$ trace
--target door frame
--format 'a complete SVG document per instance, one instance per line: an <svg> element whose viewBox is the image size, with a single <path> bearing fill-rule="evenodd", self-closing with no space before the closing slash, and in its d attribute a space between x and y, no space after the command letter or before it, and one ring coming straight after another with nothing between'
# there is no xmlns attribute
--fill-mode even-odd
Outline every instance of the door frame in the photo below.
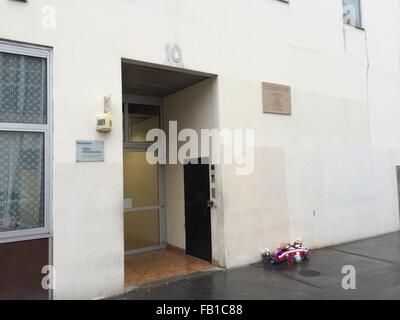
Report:
<svg viewBox="0 0 400 320"><path fill-rule="evenodd" d="M126 138L129 132L128 123L128 117L124 116L127 115L128 104L140 104L152 106L160 106L160 128L164 130L164 102L163 98L145 96L135 95L123 95L123 105L124 111L123 119L124 123L123 142L123 151L134 152L146 151L153 143L141 142L128 142ZM165 200L165 166L161 165L158 165L158 183L159 205L154 207L138 208L127 210L124 209L124 214L127 213L136 211L139 209L150 209L159 208L159 227L160 245L149 247L132 250L125 250L125 256L148 252L165 249L167 247L166 236L166 223Z"/></svg>

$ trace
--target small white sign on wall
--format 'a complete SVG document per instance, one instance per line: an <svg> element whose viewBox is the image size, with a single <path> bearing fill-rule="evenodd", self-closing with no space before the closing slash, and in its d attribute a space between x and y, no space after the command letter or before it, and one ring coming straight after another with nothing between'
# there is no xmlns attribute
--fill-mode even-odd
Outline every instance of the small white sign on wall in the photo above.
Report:
<svg viewBox="0 0 400 320"><path fill-rule="evenodd" d="M76 142L76 161L79 162L103 162L104 160L104 142L102 141L91 141L79 140L77 141Z"/></svg>

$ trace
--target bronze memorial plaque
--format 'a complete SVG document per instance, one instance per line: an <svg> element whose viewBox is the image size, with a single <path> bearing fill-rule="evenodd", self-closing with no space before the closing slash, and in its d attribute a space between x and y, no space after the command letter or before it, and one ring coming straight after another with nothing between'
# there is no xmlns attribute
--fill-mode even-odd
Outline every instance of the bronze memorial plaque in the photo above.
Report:
<svg viewBox="0 0 400 320"><path fill-rule="evenodd" d="M262 85L263 113L270 113L286 115L291 115L292 111L291 104L291 87L289 86L277 84L263 82Z"/></svg>

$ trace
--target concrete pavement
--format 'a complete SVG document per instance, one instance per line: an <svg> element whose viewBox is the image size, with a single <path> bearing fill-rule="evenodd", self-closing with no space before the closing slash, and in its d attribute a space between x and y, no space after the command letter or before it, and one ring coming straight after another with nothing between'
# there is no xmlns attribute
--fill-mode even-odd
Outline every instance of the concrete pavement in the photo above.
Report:
<svg viewBox="0 0 400 320"><path fill-rule="evenodd" d="M140 300L146 299L159 300L221 300L232 299L236 300L297 299L400 299L400 232L396 232L369 239L319 250L311 251L311 260L297 266L267 267L261 264L257 264L227 271L217 271L194 275L189 278L161 283L154 286L135 290L117 298L117 299ZM356 290L344 290L341 285L344 276L341 272L344 265L354 266L356 270Z"/></svg>

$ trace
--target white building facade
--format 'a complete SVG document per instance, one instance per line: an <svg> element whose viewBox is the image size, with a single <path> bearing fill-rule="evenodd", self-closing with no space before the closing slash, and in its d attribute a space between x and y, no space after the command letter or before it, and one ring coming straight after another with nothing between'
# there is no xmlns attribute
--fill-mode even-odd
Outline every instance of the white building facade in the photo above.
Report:
<svg viewBox="0 0 400 320"><path fill-rule="evenodd" d="M180 129L253 129L255 133L254 172L248 175L237 175L233 164L217 164L215 170L215 207L211 209L212 261L218 266L232 268L259 261L261 249L301 237L309 248L319 248L400 230L397 168L400 164L400 3L396 0L361 0L354 26L343 23L343 0L222 0L218 1L168 0L34 0L22 1L0 0L0 53L41 57L47 98L46 120L21 125L17 120L0 120L0 140L6 145L18 143L4 135L10 132L43 132L42 190L40 209L44 220L24 232L0 228L0 259L4 259L1 246L48 238L48 258L56 273L56 287L52 294L53 299L91 299L118 295L124 291L124 168L124 120L122 106L125 102L124 63L192 74L205 78L201 82L160 98L164 107L163 121L176 120ZM163 168L164 224L163 237L165 243L185 250L184 182L182 165L168 165ZM262 82L285 85L291 88L291 115L263 113ZM76 142L83 140L104 142L104 162L77 162ZM103 97L111 94L113 127L110 133L96 132L96 115L103 112ZM179 48L175 61L168 54L167 46ZM0 219L6 224L6 209L2 209Z"/></svg>

